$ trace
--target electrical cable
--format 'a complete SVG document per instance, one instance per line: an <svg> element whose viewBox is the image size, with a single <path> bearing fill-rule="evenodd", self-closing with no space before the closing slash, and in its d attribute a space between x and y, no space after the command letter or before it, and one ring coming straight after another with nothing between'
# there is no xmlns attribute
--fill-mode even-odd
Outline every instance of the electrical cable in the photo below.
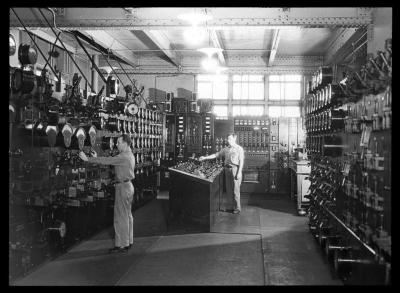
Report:
<svg viewBox="0 0 400 293"><path fill-rule="evenodd" d="M57 36L57 37L50 52L49 57L46 61L46 63L42 70L42 71L45 70L45 69L49 63L49 62L51 59L53 53L55 49L56 45L57 42L61 33L61 31ZM56 77L58 81L58 77L56 75Z"/></svg>
<svg viewBox="0 0 400 293"><path fill-rule="evenodd" d="M94 92L94 89L92 85L88 80L80 68L72 57L70 53L66 48L64 44L60 38L60 42L64 49L79 71L85 80L89 85L92 91ZM38 10L50 28L54 34L55 35L57 35L53 28L50 24L45 16L42 11L41 8L38 8Z"/></svg>
<svg viewBox="0 0 400 293"><path fill-rule="evenodd" d="M34 39L29 31L22 22L21 20L13 8L10 8L14 13L18 20L20 22L24 29L27 33L30 38L35 45L42 56L44 60L45 59L46 61L46 57L40 48L36 43ZM51 65L49 65L54 75L57 76L57 74Z"/></svg>

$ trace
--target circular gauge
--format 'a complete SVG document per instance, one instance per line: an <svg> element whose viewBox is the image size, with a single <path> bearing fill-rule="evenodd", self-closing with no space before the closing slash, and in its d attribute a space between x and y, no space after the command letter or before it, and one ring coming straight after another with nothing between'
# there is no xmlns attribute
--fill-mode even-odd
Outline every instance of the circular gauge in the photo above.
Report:
<svg viewBox="0 0 400 293"><path fill-rule="evenodd" d="M132 116L137 114L139 110L138 106L135 103L131 102L132 103L128 103L125 108L125 113L129 115L133 115Z"/></svg>
<svg viewBox="0 0 400 293"><path fill-rule="evenodd" d="M34 65L36 62L38 57L37 50L37 49L28 44L22 44L19 46L18 53L18 58L20 62L23 66L26 65L30 64Z"/></svg>

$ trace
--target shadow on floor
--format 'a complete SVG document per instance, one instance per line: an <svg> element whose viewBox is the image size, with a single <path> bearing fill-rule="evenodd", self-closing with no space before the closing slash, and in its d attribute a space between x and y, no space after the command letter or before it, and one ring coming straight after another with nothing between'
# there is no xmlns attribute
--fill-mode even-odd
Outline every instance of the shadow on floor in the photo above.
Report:
<svg viewBox="0 0 400 293"><path fill-rule="evenodd" d="M289 214L299 216L296 209L296 205L293 199L292 199L286 194L247 194L243 196L243 202L249 206L259 207L260 208L275 211L281 212Z"/></svg>
<svg viewBox="0 0 400 293"><path fill-rule="evenodd" d="M264 277L260 236L250 235L238 235L205 233L206 234L189 234L182 236L148 237L137 239L137 244L129 253L121 254L90 255L93 251L93 243L88 242L80 247L74 252L70 252L63 258L59 258L49 263L21 280L17 285L154 285L264 285Z"/></svg>
<svg viewBox="0 0 400 293"><path fill-rule="evenodd" d="M259 234L262 225L264 224L260 222L260 214L267 213L276 218L276 220L282 219L285 223L289 221L298 221L286 215L298 217L294 202L286 195L280 194L244 194L241 199L242 211L241 215L235 215L230 212L219 212L216 221L218 227L212 232L233 233L240 233ZM159 196L134 212L134 237L143 237L167 235L180 235L205 232L202 228L192 223L185 223L169 222L168 192L163 192ZM112 226L91 238L94 240L104 240L114 238L114 231ZM232 205L226 195L221 203L221 209L231 210ZM265 223L267 228L270 223Z"/></svg>

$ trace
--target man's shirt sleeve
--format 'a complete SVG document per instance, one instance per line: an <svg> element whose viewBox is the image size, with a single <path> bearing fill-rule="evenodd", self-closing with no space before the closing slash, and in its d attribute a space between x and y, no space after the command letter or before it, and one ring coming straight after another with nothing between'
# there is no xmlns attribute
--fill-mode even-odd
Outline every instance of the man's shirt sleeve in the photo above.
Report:
<svg viewBox="0 0 400 293"><path fill-rule="evenodd" d="M216 154L216 158L220 159L223 155L224 157L225 148L222 149L218 152Z"/></svg>
<svg viewBox="0 0 400 293"><path fill-rule="evenodd" d="M96 158L92 157L88 158L88 162L93 163L105 165L124 165L127 159L125 158L120 154L116 155L118 156L112 157L98 157Z"/></svg>

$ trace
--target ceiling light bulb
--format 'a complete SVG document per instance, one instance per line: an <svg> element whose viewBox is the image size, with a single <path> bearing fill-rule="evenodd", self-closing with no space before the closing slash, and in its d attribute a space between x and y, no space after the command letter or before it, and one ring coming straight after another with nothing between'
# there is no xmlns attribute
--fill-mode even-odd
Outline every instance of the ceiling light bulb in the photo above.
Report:
<svg viewBox="0 0 400 293"><path fill-rule="evenodd" d="M205 58L201 63L202 67L206 70L209 71L213 71L218 65L218 63L216 59L210 58Z"/></svg>
<svg viewBox="0 0 400 293"><path fill-rule="evenodd" d="M218 53L223 51L223 49L214 47L207 47L205 48L201 48L196 50L203 53L204 53L210 58L211 58L213 54Z"/></svg>
<svg viewBox="0 0 400 293"><path fill-rule="evenodd" d="M184 36L185 40L191 44L195 45L198 44L204 40L206 36L206 34L204 30L196 26L192 26L191 28L185 30L184 32Z"/></svg>
<svg viewBox="0 0 400 293"><path fill-rule="evenodd" d="M208 15L196 13L187 13L185 14L181 14L177 16L177 18L182 20L190 22L192 25L196 25L199 23L212 19L211 15Z"/></svg>

